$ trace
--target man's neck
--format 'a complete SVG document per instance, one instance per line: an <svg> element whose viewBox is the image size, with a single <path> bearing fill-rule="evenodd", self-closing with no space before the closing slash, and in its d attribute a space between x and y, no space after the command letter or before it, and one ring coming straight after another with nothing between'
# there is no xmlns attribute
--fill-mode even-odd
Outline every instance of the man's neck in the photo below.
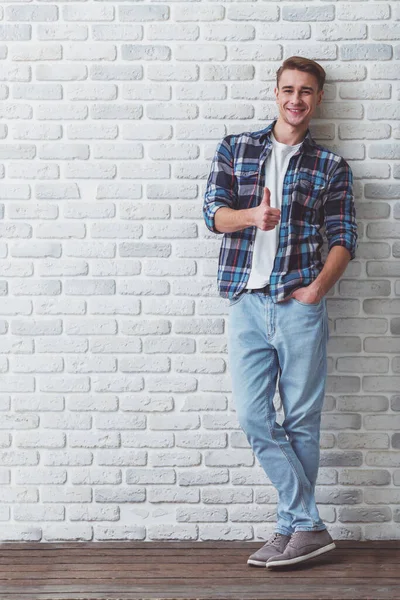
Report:
<svg viewBox="0 0 400 600"><path fill-rule="evenodd" d="M272 131L275 138L278 142L289 145L293 146L302 142L305 137L307 132L308 126L307 124L298 128L290 126L286 122L282 122L279 118L275 124Z"/></svg>

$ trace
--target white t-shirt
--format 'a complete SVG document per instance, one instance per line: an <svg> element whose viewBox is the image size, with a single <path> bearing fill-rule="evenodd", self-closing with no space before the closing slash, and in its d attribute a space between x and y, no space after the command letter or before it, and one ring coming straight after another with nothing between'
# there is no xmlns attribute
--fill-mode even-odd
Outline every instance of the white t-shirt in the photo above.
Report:
<svg viewBox="0 0 400 600"><path fill-rule="evenodd" d="M265 287L269 282L279 241L279 233L280 223L272 230L266 232L256 227L256 232L250 276L246 286L247 289ZM283 182L290 158L299 148L302 142L294 146L291 146L277 141L271 131L272 150L265 162L265 186L269 188L270 192L270 207L281 209L282 200Z"/></svg>

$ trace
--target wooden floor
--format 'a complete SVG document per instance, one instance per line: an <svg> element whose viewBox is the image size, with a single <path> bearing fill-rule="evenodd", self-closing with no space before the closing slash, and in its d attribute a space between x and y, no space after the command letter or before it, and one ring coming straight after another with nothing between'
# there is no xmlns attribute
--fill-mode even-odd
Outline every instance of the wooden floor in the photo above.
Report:
<svg viewBox="0 0 400 600"><path fill-rule="evenodd" d="M400 599L400 541L361 542L337 541L335 550L296 567L270 571L266 569L247 566L247 557L263 543L223 542L171 542L49 543L0 543L0 600L135 600L140 599L275 600L357 600Z"/></svg>

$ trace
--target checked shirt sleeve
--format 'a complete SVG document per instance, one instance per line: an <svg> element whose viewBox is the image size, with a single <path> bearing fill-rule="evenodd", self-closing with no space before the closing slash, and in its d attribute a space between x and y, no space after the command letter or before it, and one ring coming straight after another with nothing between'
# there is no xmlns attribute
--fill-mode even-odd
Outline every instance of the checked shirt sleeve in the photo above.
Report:
<svg viewBox="0 0 400 600"><path fill-rule="evenodd" d="M350 252L351 260L355 257L355 253L357 240L357 227L353 191L352 192L353 176L350 167L342 157L330 179L324 195L324 212L325 228L328 241L329 250L335 246L343 246Z"/></svg>
<svg viewBox="0 0 400 600"><path fill-rule="evenodd" d="M233 158L228 136L221 141L218 145L213 159L210 172L207 183L203 207L203 213L205 222L208 229L215 233L221 233L215 227L215 213L221 207L234 208L236 203L235 184L235 179L233 167Z"/></svg>

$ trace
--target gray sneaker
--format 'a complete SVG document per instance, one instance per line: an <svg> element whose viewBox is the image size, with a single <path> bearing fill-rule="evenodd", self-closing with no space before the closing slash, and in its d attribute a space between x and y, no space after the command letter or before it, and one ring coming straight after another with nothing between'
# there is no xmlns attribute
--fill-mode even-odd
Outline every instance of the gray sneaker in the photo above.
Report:
<svg viewBox="0 0 400 600"><path fill-rule="evenodd" d="M292 536L283 553L277 556L271 557L266 564L267 568L274 567L285 566L299 563L313 558L336 548L332 538L326 529L319 531L296 531Z"/></svg>
<svg viewBox="0 0 400 600"><path fill-rule="evenodd" d="M260 566L265 567L268 559L273 557L282 555L290 539L290 536L275 532L261 548L249 557L247 564L256 566Z"/></svg>

